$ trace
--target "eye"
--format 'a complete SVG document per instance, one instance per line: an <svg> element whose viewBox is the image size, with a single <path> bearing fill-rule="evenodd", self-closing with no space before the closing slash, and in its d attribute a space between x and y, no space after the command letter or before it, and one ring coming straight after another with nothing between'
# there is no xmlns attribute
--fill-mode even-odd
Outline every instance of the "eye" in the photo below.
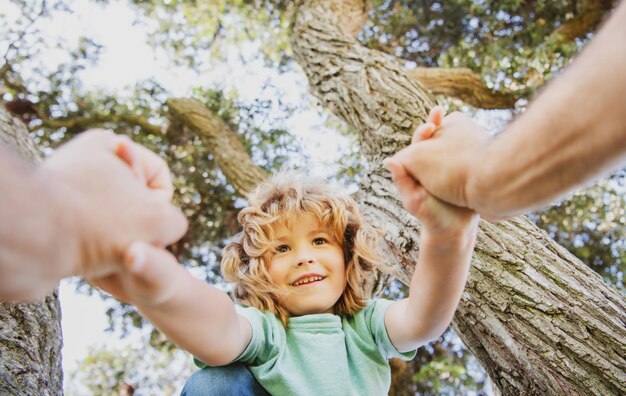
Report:
<svg viewBox="0 0 626 396"><path fill-rule="evenodd" d="M274 250L278 253L284 253L290 250L288 245L280 245Z"/></svg>
<svg viewBox="0 0 626 396"><path fill-rule="evenodd" d="M320 237L313 239L313 244L316 245L322 245L328 243L328 242L325 238L321 237Z"/></svg>

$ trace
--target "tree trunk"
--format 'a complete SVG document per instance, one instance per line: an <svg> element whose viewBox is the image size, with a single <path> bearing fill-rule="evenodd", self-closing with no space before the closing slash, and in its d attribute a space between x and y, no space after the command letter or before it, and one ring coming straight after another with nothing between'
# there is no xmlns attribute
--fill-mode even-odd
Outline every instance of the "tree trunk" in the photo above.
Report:
<svg viewBox="0 0 626 396"><path fill-rule="evenodd" d="M54 291L42 300L28 304L8 304L0 303L0 395L59 395L63 393L62 386L61 348L62 342L60 320L60 308L57 291ZM11 116L0 106L0 142L14 146L21 155L34 163L39 160L39 155L22 122ZM1 224L2 227L9 227L9 224ZM3 172L12 171L3 168Z"/></svg>
<svg viewBox="0 0 626 396"><path fill-rule="evenodd" d="M503 395L560 394L608 395L626 393L625 297L615 289L603 283L600 277L552 240L525 218L494 224L482 221L469 280L452 326L488 372L492 380ZM408 284L416 262L419 225L402 207L388 173L381 164L382 159L408 144L413 127L424 121L433 102L420 85L404 75L400 65L387 55L364 48L340 28L342 16L335 14L328 1L300 1L293 28L292 46L297 60L307 74L312 91L324 105L360 132L363 153L367 161L362 187L362 204L373 225L385 231L391 260L380 269Z"/></svg>

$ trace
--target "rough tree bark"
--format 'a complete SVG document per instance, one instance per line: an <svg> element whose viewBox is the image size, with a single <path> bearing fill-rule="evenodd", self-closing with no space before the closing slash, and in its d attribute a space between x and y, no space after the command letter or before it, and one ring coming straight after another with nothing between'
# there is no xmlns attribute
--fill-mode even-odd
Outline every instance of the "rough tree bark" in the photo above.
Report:
<svg viewBox="0 0 626 396"><path fill-rule="evenodd" d="M54 291L42 300L28 304L8 304L0 303L0 395L59 395L63 393L62 386L61 347L62 343L60 319L61 315L57 291ZM33 162L39 161L39 154L23 123L10 115L0 106L0 142L11 145L24 157ZM0 223L1 227L11 227L15 225ZM10 190L1 192L11 194ZM4 168L3 172L11 171Z"/></svg>
<svg viewBox="0 0 626 396"><path fill-rule="evenodd" d="M524 217L492 225L482 221L469 281L453 323L454 329L485 367L494 383L504 395L535 394L577 394L604 395L626 393L625 297L615 289L603 283L600 277L552 240ZM398 63L387 55L364 48L341 28L341 14L325 0L306 0L300 2L293 27L292 44L296 58L308 76L311 90L325 106L361 133L362 151L367 161L367 173L363 178L363 205L373 224L385 230L392 261L381 268L408 284L415 263L419 224L403 210L381 160L409 143L411 129L424 120L432 101L421 86L406 76Z"/></svg>

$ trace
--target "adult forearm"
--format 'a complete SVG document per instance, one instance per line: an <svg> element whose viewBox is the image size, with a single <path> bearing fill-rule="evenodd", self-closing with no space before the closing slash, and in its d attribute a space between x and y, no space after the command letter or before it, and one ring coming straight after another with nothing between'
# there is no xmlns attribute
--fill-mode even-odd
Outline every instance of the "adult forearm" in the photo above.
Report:
<svg viewBox="0 0 626 396"><path fill-rule="evenodd" d="M31 299L45 295L62 278L71 274L74 263L73 255L76 251L68 222L60 207L61 198L54 188L52 180L41 180L38 176L35 168L22 161L8 147L0 145L0 213L0 300L18 300Z"/></svg>
<svg viewBox="0 0 626 396"><path fill-rule="evenodd" d="M593 178L626 163L626 47L623 42L626 37L626 4L622 4L612 17L573 64L560 77L556 78L532 104L528 110L506 130L478 151L469 171L466 190L468 206L489 217L505 217L521 213L544 205Z"/></svg>

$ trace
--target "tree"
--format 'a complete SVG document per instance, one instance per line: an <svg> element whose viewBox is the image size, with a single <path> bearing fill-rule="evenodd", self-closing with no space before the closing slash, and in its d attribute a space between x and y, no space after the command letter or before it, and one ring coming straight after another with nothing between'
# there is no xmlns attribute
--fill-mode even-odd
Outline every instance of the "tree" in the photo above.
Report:
<svg viewBox="0 0 626 396"><path fill-rule="evenodd" d="M625 339L624 315L626 304L624 297L524 217L494 224L482 222L470 279L452 326L486 369L501 394L617 394L624 391ZM390 53L403 46L398 37L405 41L416 37L405 24L386 23L388 27L406 28L403 34L372 34L357 41L354 36L367 20L367 7L362 1L338 1L309 0L296 2L254 2L270 15L291 16L291 49L308 78L311 91L324 106L358 132L363 161L359 180L361 203L372 224L386 231L386 249L391 260L379 269L407 284L415 262L419 226L402 208L380 160L407 144L413 127L424 120L428 108L435 102L431 95ZM246 123L229 111L214 111L226 104L222 97L198 91L195 99L166 99L166 94L155 85L140 87L132 105L112 98L74 97L75 106L61 106L65 93L50 90L46 102L21 83L8 61L0 74L15 96L37 102L34 118L45 128L63 128L58 142L91 125L125 125L125 129L175 161L170 164L199 184L191 188L190 183L179 180L180 203L192 217L192 227L211 225L215 242L228 235L238 196L244 195L280 162L280 156L270 158L260 167L253 161L263 157L256 143L280 143L281 132L257 130L248 134L239 129ZM534 13L533 2L502 2L500 11L507 15L485 20L487 28L471 30L473 18L496 13L494 4L457 1L449 8L433 0L417 20L451 20L464 29L450 29L456 41L446 36L446 29L438 29L432 47L446 49L443 59L425 56L425 66L456 65L463 51L480 53L469 57L471 72L490 77L490 98L511 97L511 90L497 94L493 88L514 87L514 101L508 101L504 107L532 96L533 91L569 60L569 56L580 48L575 37L585 37L613 2L564 2L559 6L538 5L535 33L519 40L524 44L510 48L481 46L486 34L505 36L526 26L522 16ZM504 50L528 55L531 48L542 53L536 56L552 61L533 66L531 56L526 68L522 56L513 56L503 79L495 71L502 63L490 61L478 66L476 59L498 59ZM374 19L397 17L393 6L405 11L413 2L378 2ZM190 248L199 243L193 236L175 247L180 258L193 265L199 258ZM221 196L216 205L196 211L195 190L206 196ZM208 155L209 163L202 161L206 176L185 174L180 167L190 168ZM239 11L252 13L248 2L219 2ZM148 15L157 14L158 7L150 2L136 2ZM572 17L564 21L557 18L559 7L572 10ZM196 6L170 2L168 6L189 11ZM150 106L145 96L158 97L163 107ZM214 36L220 34L226 22L214 23ZM164 135L155 120L162 124L168 119L168 128ZM457 79L453 86L475 91ZM216 259L221 242L210 247ZM273 59L280 64L287 62L281 54ZM216 184L222 174L229 184ZM194 40L178 45L182 51ZM45 144L51 140L42 134L40 141ZM60 72L52 79L62 84ZM422 56L400 52L401 57ZM547 45L536 46L548 36ZM257 136L279 137L265 140ZM436 92L437 83L428 86ZM595 4L594 12L585 7ZM371 48L386 49L386 54ZM580 29L579 20L586 21Z"/></svg>

